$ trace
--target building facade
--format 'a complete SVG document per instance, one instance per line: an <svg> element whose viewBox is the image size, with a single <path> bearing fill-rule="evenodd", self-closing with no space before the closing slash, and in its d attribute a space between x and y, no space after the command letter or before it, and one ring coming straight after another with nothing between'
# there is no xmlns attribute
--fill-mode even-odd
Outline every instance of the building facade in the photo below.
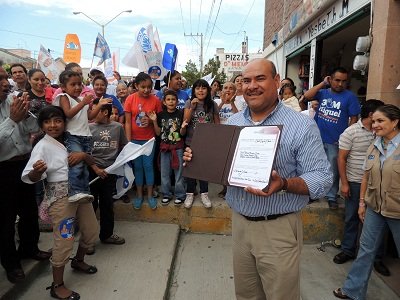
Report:
<svg viewBox="0 0 400 300"><path fill-rule="evenodd" d="M24 65L27 69L31 69L35 67L36 65L36 60L31 58L31 53L29 50L19 49L6 49L0 48L0 59L4 64L11 65L17 63Z"/></svg>
<svg viewBox="0 0 400 300"><path fill-rule="evenodd" d="M246 48L243 48L243 51L240 53L225 53L225 48L217 48L216 51L215 57L219 60L220 64L220 69L219 67L218 72L224 72L227 76L227 80L231 80L235 76L242 73L244 68L250 60L257 58L261 58L263 57L262 53L247 53Z"/></svg>
<svg viewBox="0 0 400 300"><path fill-rule="evenodd" d="M295 81L298 95L320 81L335 67L342 66L350 71L349 88L362 99L376 98L392 104L400 105L400 90L396 88L400 85L400 57L398 53L400 46L400 0L265 0L265 7L264 48L263 56L273 61L282 77L290 77Z"/></svg>

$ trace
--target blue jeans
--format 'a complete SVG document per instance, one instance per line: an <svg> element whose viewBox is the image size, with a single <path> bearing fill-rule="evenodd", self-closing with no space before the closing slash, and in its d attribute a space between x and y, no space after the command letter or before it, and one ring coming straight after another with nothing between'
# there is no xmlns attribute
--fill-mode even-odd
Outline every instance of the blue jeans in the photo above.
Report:
<svg viewBox="0 0 400 300"><path fill-rule="evenodd" d="M382 242L386 226L389 226L393 236L398 252L400 253L400 219L387 218L375 212L371 209L367 207L363 228L360 239L360 246L356 260L354 261L348 274L342 289L345 294L355 300L362 300L366 299L367 288L370 275L372 271L374 259L378 248Z"/></svg>
<svg viewBox="0 0 400 300"><path fill-rule="evenodd" d="M161 152L160 155L161 179L161 190L164 197L172 197L171 186L171 179L170 177L171 171L174 172L175 178L175 196L179 199L184 200L186 196L186 192L184 183L184 179L182 175L183 165L183 149L176 149L177 154L179 162L179 169L171 169L171 160L172 156L171 152Z"/></svg>
<svg viewBox="0 0 400 300"><path fill-rule="evenodd" d="M349 182L350 197L345 200L345 219L344 234L341 246L341 250L346 254L352 257L356 256L357 245L357 241L360 223L360 220L358 215L359 201L360 190L361 184L356 182ZM376 255L376 260L382 260L384 253L384 242L382 241Z"/></svg>
<svg viewBox="0 0 400 300"><path fill-rule="evenodd" d="M328 200L328 201L332 201L336 202L336 196L338 192L339 188L339 177L337 161L338 153L338 145L336 144L330 144L324 143L323 146L329 162L330 163L333 175L333 184L326 196Z"/></svg>
<svg viewBox="0 0 400 300"><path fill-rule="evenodd" d="M69 182L69 196L72 196L76 194L81 193L90 194L89 183L89 172L87 167L84 161L82 161L76 165L69 168L68 178ZM92 140L90 136L76 136L66 132L65 139L65 145L67 149L68 153L75 152L84 152L91 155L91 140Z"/></svg>
<svg viewBox="0 0 400 300"><path fill-rule="evenodd" d="M153 161L155 149L154 145L152 151L149 156L143 155L140 156L135 159L134 158L133 164L134 162L134 168L135 182L137 186L143 186L144 182L144 177L146 180L146 186L150 186L154 185L154 176ZM132 142L136 144L141 145L145 144L148 140L132 140Z"/></svg>

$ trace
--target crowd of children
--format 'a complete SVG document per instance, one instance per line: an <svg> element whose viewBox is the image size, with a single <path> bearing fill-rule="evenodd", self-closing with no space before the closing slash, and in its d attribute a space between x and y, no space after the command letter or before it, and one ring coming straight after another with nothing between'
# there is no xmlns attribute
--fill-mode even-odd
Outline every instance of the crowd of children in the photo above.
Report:
<svg viewBox="0 0 400 300"><path fill-rule="evenodd" d="M154 194L156 173L160 171L161 205L167 205L171 202L178 206L182 204L185 208L190 209L195 198L197 179L183 177L183 151L186 146L190 146L197 124L202 123L225 124L230 116L246 108L241 87L243 78L239 76L223 85L217 80L210 85L205 79L197 79L189 90L183 89L181 73L174 71L163 78L166 86L157 92L149 75L142 72L136 76L133 85L118 81L115 96L106 93L108 82L104 75L94 72L91 77L91 88L83 85L82 71L79 65L71 62L59 76L60 89L51 89L51 95L47 96L45 77L42 71L35 69L28 72L28 91L31 98L31 114L35 116L42 132L37 135L30 159L22 174L22 180L27 183L36 184L44 193L42 208L51 221L54 237L51 261L53 268L53 284L49 287L51 296L61 299L79 299L79 294L66 288L63 280L64 268L72 254L74 231L78 226L81 233L78 250L71 263L71 267L88 274L97 272L96 267L84 263L84 256L95 252L94 245L98 235L102 243L123 244L125 239L115 234L113 206L117 175L107 174L105 169L113 164L123 147L130 142L141 145L156 137L157 142L148 156L143 155L132 161L136 192L132 200L125 195L124 202L131 202L134 209L140 210L146 198L150 208L156 210L158 202ZM199 179L200 199L205 208L211 208L212 204L208 195L208 182ZM284 85L281 90L283 102L292 105L295 101L293 87ZM95 211L100 208L100 227L96 220Z"/></svg>

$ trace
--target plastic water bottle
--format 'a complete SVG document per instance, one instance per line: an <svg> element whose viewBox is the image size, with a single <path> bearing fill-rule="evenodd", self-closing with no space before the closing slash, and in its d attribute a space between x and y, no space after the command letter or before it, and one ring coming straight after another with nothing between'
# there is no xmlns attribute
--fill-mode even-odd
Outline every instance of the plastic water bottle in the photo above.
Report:
<svg viewBox="0 0 400 300"><path fill-rule="evenodd" d="M136 117L135 121L137 126L140 127L142 127L141 120L144 116L145 114L142 110L142 106L140 103L138 107L139 112L137 116Z"/></svg>

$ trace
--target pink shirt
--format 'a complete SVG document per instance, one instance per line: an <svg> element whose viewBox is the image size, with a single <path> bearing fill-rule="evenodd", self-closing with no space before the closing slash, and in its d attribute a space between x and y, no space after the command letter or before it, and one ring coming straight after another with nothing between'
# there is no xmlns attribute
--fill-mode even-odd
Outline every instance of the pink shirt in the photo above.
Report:
<svg viewBox="0 0 400 300"><path fill-rule="evenodd" d="M92 94L96 99L96 96L93 90L94 89L89 88L89 87L84 85L82 91L80 95L80 97L83 97L87 95L88 94ZM63 92L61 88L58 88L54 93L52 99L54 103L54 99L60 94L63 93Z"/></svg>

